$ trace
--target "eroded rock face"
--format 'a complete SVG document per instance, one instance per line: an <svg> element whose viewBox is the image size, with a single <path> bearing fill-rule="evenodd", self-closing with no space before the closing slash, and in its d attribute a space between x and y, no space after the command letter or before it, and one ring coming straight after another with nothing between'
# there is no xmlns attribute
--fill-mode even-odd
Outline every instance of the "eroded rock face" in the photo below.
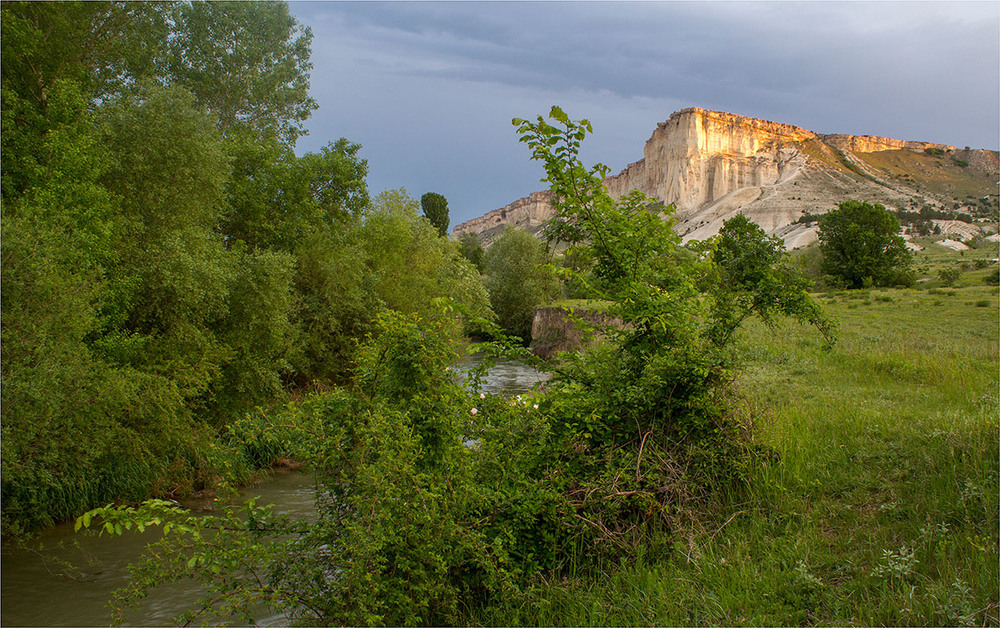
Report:
<svg viewBox="0 0 1000 628"><path fill-rule="evenodd" d="M456 225L453 230L454 237L459 238L466 233L476 233L483 245L488 245L508 226L523 229L532 233L536 233L550 220L556 216L551 201L551 194L547 191L535 192L504 207L493 210L481 217Z"/></svg>
<svg viewBox="0 0 1000 628"><path fill-rule="evenodd" d="M639 190L656 199L676 205L679 213L693 210L722 198L739 189L772 185L801 164L793 144L815 137L812 132L797 127L691 107L671 115L669 120L659 125L645 145L643 160L632 164L620 174L607 180L606 185L613 197L619 197L633 190Z"/></svg>
<svg viewBox="0 0 1000 628"><path fill-rule="evenodd" d="M769 233L783 237L789 249L815 241L815 230L795 223L805 213L822 214L848 198L903 207L916 200L942 207L951 199L934 197L913 182L871 165L864 154L882 151L910 151L918 154L930 149L968 163L968 168L997 176L997 152L975 150L957 151L952 146L871 136L821 135L800 127L691 107L672 114L668 120L659 124L644 147L644 158L627 166L621 173L604 180L611 197L618 198L635 189L676 208L676 228L686 240L707 238L717 233L723 222L737 213L745 214ZM537 193L455 227L455 236L475 232L486 245L508 224L536 233L554 214L547 193Z"/></svg>

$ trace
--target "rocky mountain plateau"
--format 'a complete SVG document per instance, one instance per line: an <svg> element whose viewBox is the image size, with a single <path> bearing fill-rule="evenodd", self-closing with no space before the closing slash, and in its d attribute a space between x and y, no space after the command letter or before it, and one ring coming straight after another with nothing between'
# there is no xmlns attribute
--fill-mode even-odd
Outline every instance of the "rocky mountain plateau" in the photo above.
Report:
<svg viewBox="0 0 1000 628"><path fill-rule="evenodd" d="M960 240L996 232L995 211L1000 173L1000 156L997 152L873 136L823 135L795 126L697 108L688 108L672 114L667 121L659 123L644 147L643 158L603 182L613 199L635 190L676 208L676 228L686 241L714 236L725 220L741 212L773 235L781 237L789 249L804 247L817 239L816 225L809 218L827 212L846 199L879 203L893 210L927 215L938 232ZM548 192L537 192L454 227L454 237L473 232L487 246L507 225L537 233L555 216Z"/></svg>

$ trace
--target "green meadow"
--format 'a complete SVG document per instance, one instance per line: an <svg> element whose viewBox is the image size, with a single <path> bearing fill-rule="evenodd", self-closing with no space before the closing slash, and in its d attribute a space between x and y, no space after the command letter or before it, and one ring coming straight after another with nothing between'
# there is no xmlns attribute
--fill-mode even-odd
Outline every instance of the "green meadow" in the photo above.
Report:
<svg viewBox="0 0 1000 628"><path fill-rule="evenodd" d="M790 324L772 330L754 321L743 330L738 349L747 359L734 384L737 411L748 431L774 454L752 471L752 485L691 529L678 531L670 557L653 557L539 584L533 602L476 620L484 624L577 625L998 625L998 332L998 288L982 281L997 265L968 263L953 287L941 286L936 270L989 254L929 251L931 276L916 289L844 291L815 295L840 325L840 338L833 351L825 351L816 332Z"/></svg>

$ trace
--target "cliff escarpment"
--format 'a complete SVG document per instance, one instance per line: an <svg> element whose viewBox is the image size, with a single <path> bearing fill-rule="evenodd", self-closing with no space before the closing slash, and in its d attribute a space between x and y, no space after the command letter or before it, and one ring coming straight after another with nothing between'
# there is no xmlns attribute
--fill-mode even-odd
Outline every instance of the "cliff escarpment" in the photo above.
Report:
<svg viewBox="0 0 1000 628"><path fill-rule="evenodd" d="M771 234L781 235L790 249L815 240L815 229L797 222L803 215L824 213L846 199L859 199L901 209L948 207L995 191L995 181L1000 172L996 151L958 150L953 146L872 136L821 135L800 127L698 108L689 108L672 114L667 121L660 123L645 144L642 158L604 181L610 195L616 199L635 189L676 208L676 227L686 240L703 239L717 233L723 221L738 213L744 213ZM454 227L455 236L475 232L486 245L508 224L536 233L554 214L547 193L539 192Z"/></svg>

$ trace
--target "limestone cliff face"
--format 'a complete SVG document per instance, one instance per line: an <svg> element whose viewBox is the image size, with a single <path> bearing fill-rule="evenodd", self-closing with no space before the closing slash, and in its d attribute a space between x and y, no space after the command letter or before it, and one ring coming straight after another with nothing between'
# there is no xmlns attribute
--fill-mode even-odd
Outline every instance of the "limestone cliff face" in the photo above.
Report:
<svg viewBox="0 0 1000 628"><path fill-rule="evenodd" d="M839 149L859 153L875 152L886 150L900 150L923 151L929 148L934 148L946 151L955 151L955 146L913 141L906 141L874 136L858 136L838 134L821 136L824 142Z"/></svg>
<svg viewBox="0 0 1000 628"><path fill-rule="evenodd" d="M816 238L815 230L794 223L806 212L822 214L848 198L881 203L887 206L907 207L917 201L943 207L953 200L942 195L937 197L867 156L899 150L922 155L929 148L968 164L969 169L995 176L998 162L996 151L957 151L952 146L871 136L821 135L800 127L691 107L672 114L667 121L659 123L643 149L643 158L627 166L622 172L604 180L610 195L617 199L635 189L676 208L676 227L686 240L707 238L717 233L723 221L738 213L745 213L769 233L783 236L788 247L803 246ZM454 228L455 236L475 232L486 245L508 224L536 232L554 215L547 193L536 193Z"/></svg>
<svg viewBox="0 0 1000 628"><path fill-rule="evenodd" d="M489 244L508 226L524 229L532 233L536 233L550 220L556 215L551 202L551 194L547 191L535 192L504 207L490 211L481 217L456 225L453 230L454 237L459 238L466 233L476 233L484 244Z"/></svg>
<svg viewBox="0 0 1000 628"><path fill-rule="evenodd" d="M666 122L660 123L644 146L644 160L632 164L620 174L607 180L606 185L613 197L619 197L632 190L637 190L667 203L675 204L680 215L722 198L736 190L774 184L796 171L803 163L795 144L815 137L814 133L798 127L697 108L689 108L673 114Z"/></svg>

